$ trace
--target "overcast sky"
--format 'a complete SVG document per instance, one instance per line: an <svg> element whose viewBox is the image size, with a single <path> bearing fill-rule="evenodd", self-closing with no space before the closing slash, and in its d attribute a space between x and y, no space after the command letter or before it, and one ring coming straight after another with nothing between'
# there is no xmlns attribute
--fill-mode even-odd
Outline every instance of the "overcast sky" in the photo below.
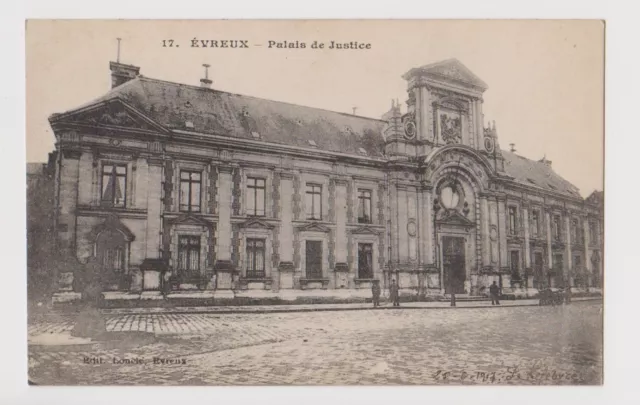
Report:
<svg viewBox="0 0 640 405"><path fill-rule="evenodd" d="M406 100L406 83L400 76L412 68L454 56L488 84L483 107L486 122L495 120L501 147L506 150L513 142L518 154L536 160L544 156L553 161L554 170L580 188L583 196L603 187L603 98L604 26L597 21L299 21L295 22L237 21L43 21L27 22L27 161L45 161L54 144L54 138L47 120L49 115L76 107L108 91L110 87L109 61L116 58L116 37L122 38L121 62L140 66L142 75L165 80L197 85L203 74L203 63L211 64L210 75L215 89L349 113L357 106L357 114L378 118L389 109L392 99ZM201 40L248 40L249 49L216 49L190 46L194 38ZM357 41L372 44L369 50L314 50L309 47L314 40L325 43ZM306 42L306 49L269 49L269 41ZM163 40L174 39L173 47L163 47Z"/></svg>

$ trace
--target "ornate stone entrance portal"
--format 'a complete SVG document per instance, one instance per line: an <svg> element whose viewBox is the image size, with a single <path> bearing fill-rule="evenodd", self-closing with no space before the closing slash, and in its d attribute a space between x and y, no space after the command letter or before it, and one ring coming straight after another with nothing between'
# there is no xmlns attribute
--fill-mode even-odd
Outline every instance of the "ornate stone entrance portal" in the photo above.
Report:
<svg viewBox="0 0 640 405"><path fill-rule="evenodd" d="M444 236L442 239L443 249L443 272L445 293L450 294L450 293L461 294L465 293L465 282L466 278L465 259L465 254L464 250L465 242L463 237Z"/></svg>

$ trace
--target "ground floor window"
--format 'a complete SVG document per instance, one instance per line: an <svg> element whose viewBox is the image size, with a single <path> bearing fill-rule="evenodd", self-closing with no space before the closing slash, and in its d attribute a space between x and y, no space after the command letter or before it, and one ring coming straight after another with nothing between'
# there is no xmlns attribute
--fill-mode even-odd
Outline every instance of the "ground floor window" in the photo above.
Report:
<svg viewBox="0 0 640 405"><path fill-rule="evenodd" d="M198 274L200 270L200 236L185 235L179 236L178 247L178 271L184 275L193 274Z"/></svg>
<svg viewBox="0 0 640 405"><path fill-rule="evenodd" d="M307 278L316 279L322 278L322 241L306 241L306 247L305 251L306 255L306 265L305 269Z"/></svg>
<svg viewBox="0 0 640 405"><path fill-rule="evenodd" d="M511 276L513 281L520 281L521 277L520 273L519 264L520 264L519 251L511 251L510 253L511 265Z"/></svg>
<svg viewBox="0 0 640 405"><path fill-rule="evenodd" d="M372 255L373 249L373 245L369 243L359 243L358 246L358 279L373 279L373 259Z"/></svg>
<svg viewBox="0 0 640 405"><path fill-rule="evenodd" d="M265 278L265 239L247 239L246 255L246 278Z"/></svg>

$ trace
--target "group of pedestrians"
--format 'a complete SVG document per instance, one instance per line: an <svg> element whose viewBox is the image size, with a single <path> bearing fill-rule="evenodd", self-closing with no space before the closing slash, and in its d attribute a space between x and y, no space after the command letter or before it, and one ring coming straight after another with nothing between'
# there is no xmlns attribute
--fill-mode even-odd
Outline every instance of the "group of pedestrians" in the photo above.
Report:
<svg viewBox="0 0 640 405"><path fill-rule="evenodd" d="M380 285L379 280L374 280L372 284L372 297L373 297L372 301L374 307L379 307L380 305L381 288ZM392 302L394 306L400 306L399 301L399 288L395 280L393 280L389 288L390 295L389 298Z"/></svg>
<svg viewBox="0 0 640 405"><path fill-rule="evenodd" d="M395 308L400 306L399 299L399 287L394 278L389 288L389 292L390 294L389 298ZM381 288L380 285L379 280L374 280L372 283L372 301L374 307L379 307L380 305ZM495 280L489 289L492 305L500 305L500 289Z"/></svg>

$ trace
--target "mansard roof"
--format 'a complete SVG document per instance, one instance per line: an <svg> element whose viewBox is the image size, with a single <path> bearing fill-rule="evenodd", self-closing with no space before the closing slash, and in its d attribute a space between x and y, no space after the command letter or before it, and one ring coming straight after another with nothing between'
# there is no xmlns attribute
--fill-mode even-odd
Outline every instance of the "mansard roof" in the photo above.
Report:
<svg viewBox="0 0 640 405"><path fill-rule="evenodd" d="M103 96L86 104L85 106L108 100L119 98L165 127L170 129L250 139L309 148L313 147L322 150L362 155L360 148L364 149L369 157L382 157L384 150L382 130L385 123L381 120L237 94L206 88L181 84L139 76L111 90Z"/></svg>
<svg viewBox="0 0 640 405"><path fill-rule="evenodd" d="M514 181L530 187L538 187L549 191L558 193L573 197L581 198L578 188L553 171L551 167L544 163L528 159L508 151L502 150L502 154L505 160L504 165L506 174L514 178Z"/></svg>

